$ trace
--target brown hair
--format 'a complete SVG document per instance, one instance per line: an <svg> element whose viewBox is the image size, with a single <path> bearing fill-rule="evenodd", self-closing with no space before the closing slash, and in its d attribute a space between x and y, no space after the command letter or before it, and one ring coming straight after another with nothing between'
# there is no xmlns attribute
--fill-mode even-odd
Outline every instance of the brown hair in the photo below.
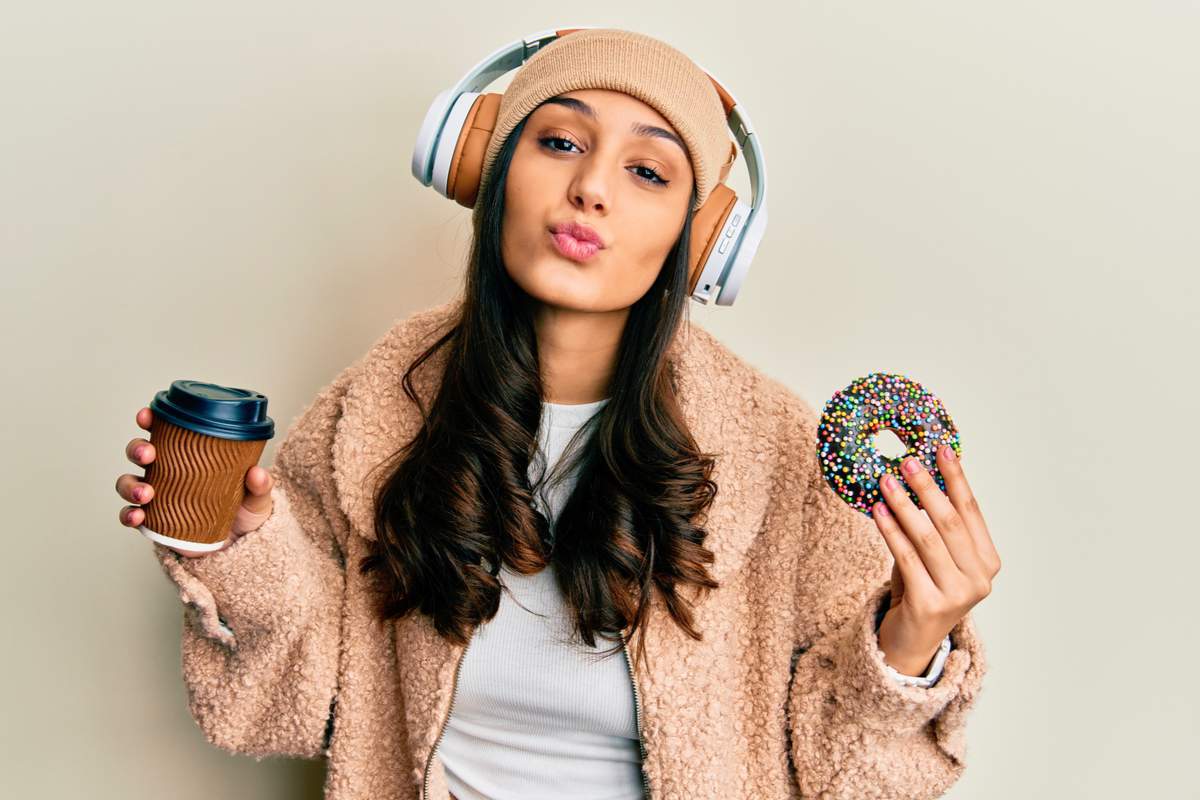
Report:
<svg viewBox="0 0 1200 800"><path fill-rule="evenodd" d="M631 307L621 339L607 403L577 435L590 434L579 449L572 440L559 470L578 465L578 479L557 520L551 545L548 520L531 502L548 475L531 487L526 470L537 453L543 396L531 298L508 276L499 251L507 171L524 123L523 119L502 148L495 177L480 195L462 305L453 325L407 367L402 381L406 395L421 408L423 423L415 437L384 463L395 465L374 494L376 539L359 566L361 574L375 573L381 619L396 619L416 609L430 617L439 635L464 644L472 627L495 616L500 602L499 564L527 575L552 563L580 640L595 648L595 637L642 629L643 650L648 600L657 589L675 622L694 640L703 638L693 625L692 604L678 593L686 585L709 591L720 586L705 568L715 557L703 544L708 532L699 525L716 495L713 454L700 452L680 413L668 349L688 306L688 249L693 211L689 210L678 239L652 287ZM448 348L440 387L427 410L413 389L412 373L442 348Z"/></svg>

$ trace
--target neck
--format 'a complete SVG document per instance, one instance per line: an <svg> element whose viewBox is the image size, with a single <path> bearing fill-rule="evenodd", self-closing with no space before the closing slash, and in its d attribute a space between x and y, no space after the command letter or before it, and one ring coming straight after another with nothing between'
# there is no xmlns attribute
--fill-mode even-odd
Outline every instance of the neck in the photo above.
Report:
<svg viewBox="0 0 1200 800"><path fill-rule="evenodd" d="M565 404L578 404L598 401L608 396L609 386L629 308L598 312L559 307L542 304L535 313L534 322L537 337L544 401Z"/></svg>

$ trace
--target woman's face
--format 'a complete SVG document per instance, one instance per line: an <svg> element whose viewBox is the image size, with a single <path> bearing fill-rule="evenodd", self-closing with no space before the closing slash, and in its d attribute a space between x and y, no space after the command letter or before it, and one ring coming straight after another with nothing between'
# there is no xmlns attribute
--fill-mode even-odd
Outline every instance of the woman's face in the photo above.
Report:
<svg viewBox="0 0 1200 800"><path fill-rule="evenodd" d="M507 178L500 250L509 275L529 295L548 306L585 311L612 311L629 307L650 288L681 232L691 201L694 172L680 134L654 108L625 93L601 89L574 90L545 102L531 113L515 146ZM595 229L604 246L585 262L573 259L558 250L552 229L563 222L577 222Z"/></svg>

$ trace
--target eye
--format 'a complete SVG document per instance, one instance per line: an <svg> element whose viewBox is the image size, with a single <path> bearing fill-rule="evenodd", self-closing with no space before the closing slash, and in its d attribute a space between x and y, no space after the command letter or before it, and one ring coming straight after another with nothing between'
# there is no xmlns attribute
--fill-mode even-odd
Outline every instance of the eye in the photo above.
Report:
<svg viewBox="0 0 1200 800"><path fill-rule="evenodd" d="M658 183L664 186L671 182L661 178L660 174L652 168L642 165L638 165L633 168L636 169L643 169L650 173L653 178L648 178L638 175L639 179L647 181L649 183Z"/></svg>
<svg viewBox="0 0 1200 800"><path fill-rule="evenodd" d="M538 138L538 142L548 149L557 152L569 152L550 145L551 142L565 142L572 146L576 146L572 141L563 137L551 136Z"/></svg>
<svg viewBox="0 0 1200 800"><path fill-rule="evenodd" d="M561 149L553 144L557 142L562 142L572 147L578 147L575 143L565 137L553 136L546 136L537 139L541 146L551 151L561 153L570 152L570 149ZM645 170L650 176L635 174L638 179L651 184L658 184L665 186L671 182L664 180L658 172L650 167L642 165L634 165L633 170Z"/></svg>

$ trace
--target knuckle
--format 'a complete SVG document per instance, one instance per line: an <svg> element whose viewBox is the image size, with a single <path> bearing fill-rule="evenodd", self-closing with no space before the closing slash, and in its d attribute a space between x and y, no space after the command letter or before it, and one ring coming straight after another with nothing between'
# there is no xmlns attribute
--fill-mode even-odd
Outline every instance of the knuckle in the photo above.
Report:
<svg viewBox="0 0 1200 800"><path fill-rule="evenodd" d="M943 610L946 613L956 613L962 609L970 607L977 599L976 588L973 582L966 582L963 586L957 587L952 591L947 593L945 606Z"/></svg>
<svg viewBox="0 0 1200 800"><path fill-rule="evenodd" d="M980 515L981 511L978 502L973 494L968 494L965 501L965 505L968 512L973 515Z"/></svg>
<svg viewBox="0 0 1200 800"><path fill-rule="evenodd" d="M930 515L932 519L938 528L947 532L958 532L961 528L961 521L959 516L952 508L948 509L938 506Z"/></svg>
<svg viewBox="0 0 1200 800"><path fill-rule="evenodd" d="M937 530L929 527L923 526L915 538L925 547L929 548L937 544L941 537Z"/></svg>

